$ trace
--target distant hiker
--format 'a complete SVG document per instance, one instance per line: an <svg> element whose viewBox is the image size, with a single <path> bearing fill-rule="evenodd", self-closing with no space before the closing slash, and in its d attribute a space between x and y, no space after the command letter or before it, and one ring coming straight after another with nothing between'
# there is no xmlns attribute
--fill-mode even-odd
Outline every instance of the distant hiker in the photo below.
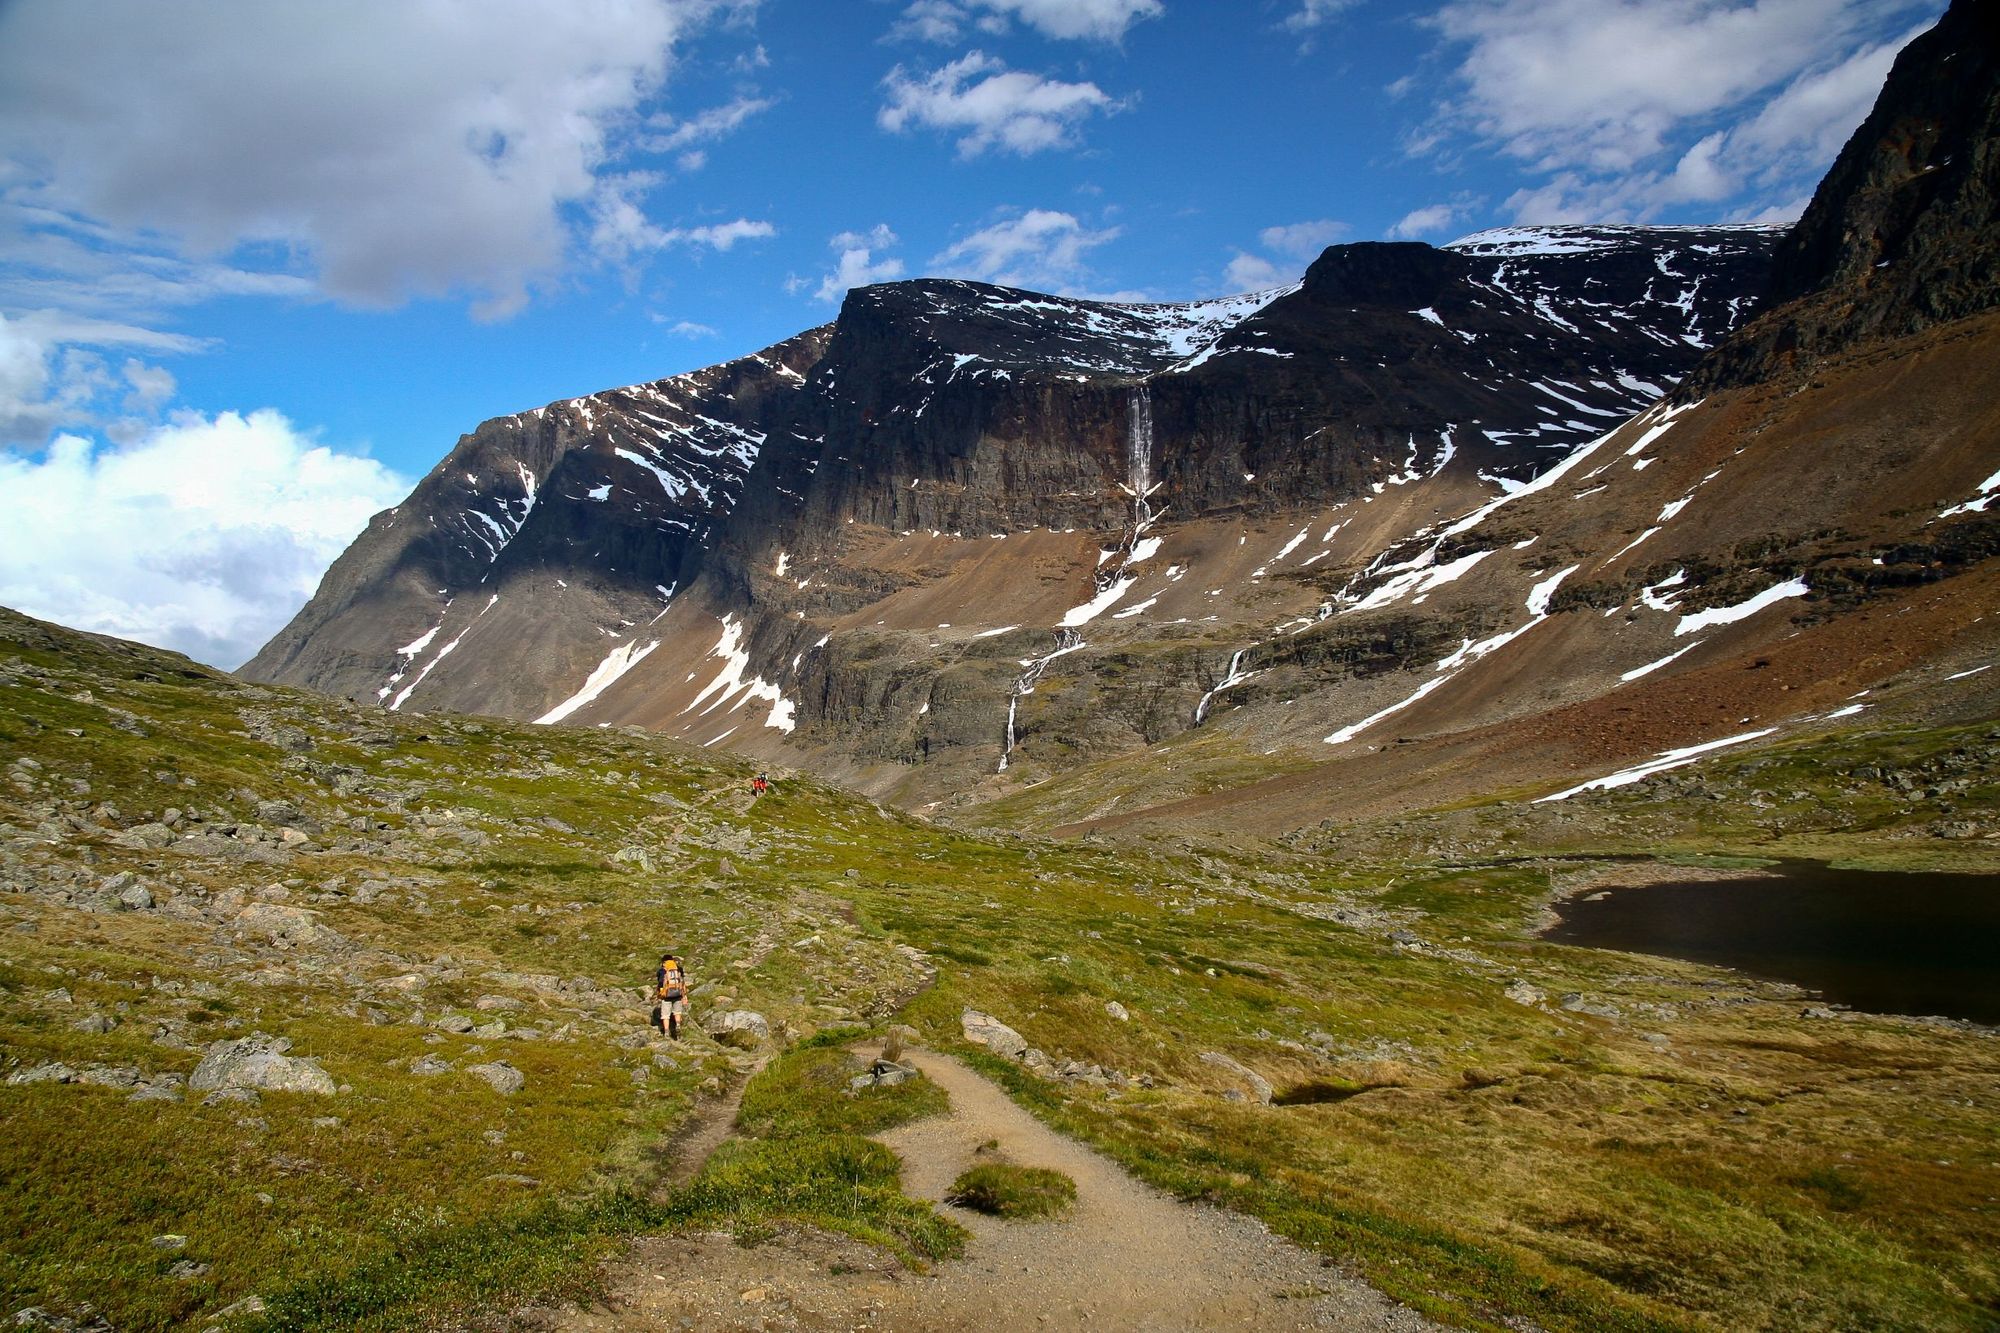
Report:
<svg viewBox="0 0 2000 1333"><path fill-rule="evenodd" d="M654 980L654 992L658 1005L659 1020L662 1031L672 1039L678 1040L688 1011L688 981L685 967L677 955L669 953L662 955Z"/></svg>
<svg viewBox="0 0 2000 1333"><path fill-rule="evenodd" d="M752 781L753 796L760 796L767 793L769 786L769 781L766 774L759 772Z"/></svg>

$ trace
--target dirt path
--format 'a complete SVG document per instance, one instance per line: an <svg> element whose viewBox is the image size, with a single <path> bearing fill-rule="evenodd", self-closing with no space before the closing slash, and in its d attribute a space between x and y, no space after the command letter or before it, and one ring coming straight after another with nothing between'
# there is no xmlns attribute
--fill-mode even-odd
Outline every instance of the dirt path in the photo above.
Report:
<svg viewBox="0 0 2000 1333"><path fill-rule="evenodd" d="M656 1200L686 1184L696 1175L712 1153L731 1136L748 1082L762 1069L769 1057L760 1057L754 1064L733 1076L724 1095L700 1104L688 1123L675 1137L664 1155L671 1161L654 1192Z"/></svg>
<svg viewBox="0 0 2000 1333"><path fill-rule="evenodd" d="M1047 1329L1176 1330L1198 1327L1281 1329L1330 1328L1408 1333L1437 1327L1247 1218L1211 1207L1186 1205L1133 1179L1111 1161L1047 1128L971 1069L950 1057L915 1050L905 1055L951 1095L952 1112L879 1136L904 1158L906 1191L936 1201L990 1139L1010 1161L1062 1170L1077 1182L1078 1201L1066 1218L1039 1222L1003 1222L946 1205L940 1207L972 1233L965 1258L914 1274L880 1251L840 1237L790 1230L755 1248L738 1247L727 1235L642 1238L610 1273L605 1304L566 1312L532 1326L564 1333L617 1333L651 1329L970 1330L1017 1324Z"/></svg>

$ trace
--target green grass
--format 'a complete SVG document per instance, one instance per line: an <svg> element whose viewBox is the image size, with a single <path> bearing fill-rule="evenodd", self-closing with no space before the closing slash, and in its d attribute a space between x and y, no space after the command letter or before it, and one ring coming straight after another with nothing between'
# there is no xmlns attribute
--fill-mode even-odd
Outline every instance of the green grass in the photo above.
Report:
<svg viewBox="0 0 2000 1333"><path fill-rule="evenodd" d="M1524 933L1554 887L1649 854L1696 866L1811 855L1879 868L1994 869L1992 846L1904 836L1928 816L1855 772L1958 764L1987 729L1854 733L1702 765L1719 802L1618 791L1549 808L1492 802L1315 834L1276 850L1048 842L929 826L802 777L750 808L740 764L624 733L391 716L285 690L259 690L0 617L0 651L53 673L0 686L0 776L19 755L44 764L40 787L0 777L0 822L25 832L52 798L81 818L110 800L126 823L173 806L237 820L279 797L333 829L359 818L409 832L386 851L308 853L279 864L212 862L115 846L106 828L47 845L0 841L0 879L44 890L0 893L0 1074L53 1060L187 1074L206 1042L259 1030L286 1036L352 1090L329 1099L268 1093L258 1106L129 1102L111 1088L0 1085L0 1187L18 1224L0 1231L4 1308L99 1309L120 1332L184 1327L254 1291L280 1327L410 1328L519 1299L586 1291L594 1264L632 1233L687 1224L761 1230L791 1220L862 1235L923 1263L955 1252L963 1237L900 1187L895 1159L866 1136L943 1106L927 1081L849 1096L849 1043L897 1015L950 1048L966 1005L994 1013L1056 1059L1098 1064L1155 1084L1112 1091L1038 1079L988 1056L974 1059L1034 1113L1172 1192L1245 1210L1447 1323L1474 1327L1981 1329L1999 1308L2000 1053L1989 1036L1876 1017L1815 1025L1773 987L1706 967L1549 946ZM664 1053L625 1045L643 1021L636 990L669 944L691 959L696 1009L757 1008L794 1043L746 1089L740 1133L685 1190L654 1204L659 1149L730 1058L697 1040ZM189 902L281 890L351 941L339 955L242 941L199 914L86 912L50 897L127 869ZM522 1006L494 1012L535 1039L448 1037L410 1020L463 1011L490 993ZM1614 1003L1617 1022L1513 1003L1501 991L1513 978ZM1245 1105L1203 1051L1224 1052L1262 1072L1293 1105ZM500 1056L528 1073L524 1092L501 1099L462 1070ZM171 1230L211 1272L178 1282L148 1240ZM258 719L299 727L316 742L303 757L249 734ZM1185 745L1215 779L1238 761L1215 732ZM483 842L425 832L419 812L444 804ZM1951 798L1971 811L2000 800L1979 780ZM105 704L140 715L146 737L111 726ZM609 860L626 845L648 850L652 874ZM454 1072L420 1080L409 1060L442 1055ZM85 1012L117 1019L107 1034L73 1027ZM416 968L432 975L413 991L386 983ZM391 732L386 747L349 742L362 729ZM1393 945L1389 928L1408 927L1426 947ZM362 883L411 880L362 902Z"/></svg>
<svg viewBox="0 0 2000 1333"><path fill-rule="evenodd" d="M1067 1211L1076 1198L1075 1180L1056 1170L995 1162L975 1166L958 1175L946 1196L948 1201L968 1209L1011 1220L1027 1220L1056 1216Z"/></svg>

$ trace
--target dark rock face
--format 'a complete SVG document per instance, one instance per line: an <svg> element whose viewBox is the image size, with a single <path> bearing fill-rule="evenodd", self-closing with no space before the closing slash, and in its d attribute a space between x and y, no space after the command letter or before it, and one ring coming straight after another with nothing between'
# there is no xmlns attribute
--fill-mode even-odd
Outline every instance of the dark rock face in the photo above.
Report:
<svg viewBox="0 0 2000 1333"><path fill-rule="evenodd" d="M1994 250L2000 226L2000 11L1988 0L1958 0L1931 30L1912 41L1899 55L1876 105L1839 155L1801 220L1775 252L1764 315L1740 334L1698 377L1701 384L1751 384L1792 368L1806 374L1814 360L1859 342L1908 335L2000 305L2000 262Z"/></svg>
<svg viewBox="0 0 2000 1333"><path fill-rule="evenodd" d="M1247 519L1372 495L1446 474L1471 486L1531 476L1664 392L1736 319L1765 281L1772 228L1564 228L1487 232L1446 248L1365 243L1329 249L1295 288L1181 305L1115 305L935 279L853 291L836 323L734 363L490 421L463 440L400 507L377 517L295 621L244 669L247 676L406 705L540 718L678 601L732 624L755 677L776 681L785 662L801 740L907 764L971 738L951 696L1004 701L1016 666L910 660L908 643L849 631L820 653L829 625L926 576L850 556L855 532L963 535L1125 531L1131 522L1137 394L1143 386L1153 427L1145 467L1152 512L1178 522L1239 515ZM1078 727L1151 740L1176 726L1184 684L1218 676L1218 664L1183 653L1136 663ZM784 576L785 560L815 572Z"/></svg>

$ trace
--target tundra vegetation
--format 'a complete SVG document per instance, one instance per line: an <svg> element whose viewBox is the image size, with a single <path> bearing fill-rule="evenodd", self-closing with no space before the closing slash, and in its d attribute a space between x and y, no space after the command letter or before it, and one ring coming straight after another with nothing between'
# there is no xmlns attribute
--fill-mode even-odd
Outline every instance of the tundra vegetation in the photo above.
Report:
<svg viewBox="0 0 2000 1333"><path fill-rule="evenodd" d="M643 734L381 711L214 674L177 657L0 615L0 1183L11 1223L0 1235L5 1310L100 1315L119 1331L186 1327L228 1308L238 1326L410 1328L518 1301L587 1293L597 1263L637 1232L684 1227L733 1230L744 1243L794 1221L872 1239L917 1266L957 1253L963 1233L900 1187L897 1159L868 1135L942 1106L927 1081L856 1091L852 1045L898 1021L974 1062L1038 1115L1176 1195L1245 1210L1445 1323L1496 1330L1523 1316L1544 1329L1990 1328L2000 1308L2000 1046L1965 1024L1823 1010L1788 987L1704 966L1558 946L1532 934L1553 896L1645 861L1742 867L1793 855L1887 868L1995 870L1990 842L1906 836L1936 816L1894 785L1951 771L1954 818L1992 819L1991 729L1833 731L1677 771L1669 781L1532 807L1523 794L1262 845L1076 840L929 824L802 776L751 802L744 764ZM648 1030L641 987L667 946L691 960L696 1027L722 1013L761 1015L764 1026L666 1044ZM691 1181L665 1183L674 1134L751 1072L735 1136ZM1015 1028L1040 1058L1012 1060L964 1040L968 1007ZM993 816L1034 822L1023 801Z"/></svg>

